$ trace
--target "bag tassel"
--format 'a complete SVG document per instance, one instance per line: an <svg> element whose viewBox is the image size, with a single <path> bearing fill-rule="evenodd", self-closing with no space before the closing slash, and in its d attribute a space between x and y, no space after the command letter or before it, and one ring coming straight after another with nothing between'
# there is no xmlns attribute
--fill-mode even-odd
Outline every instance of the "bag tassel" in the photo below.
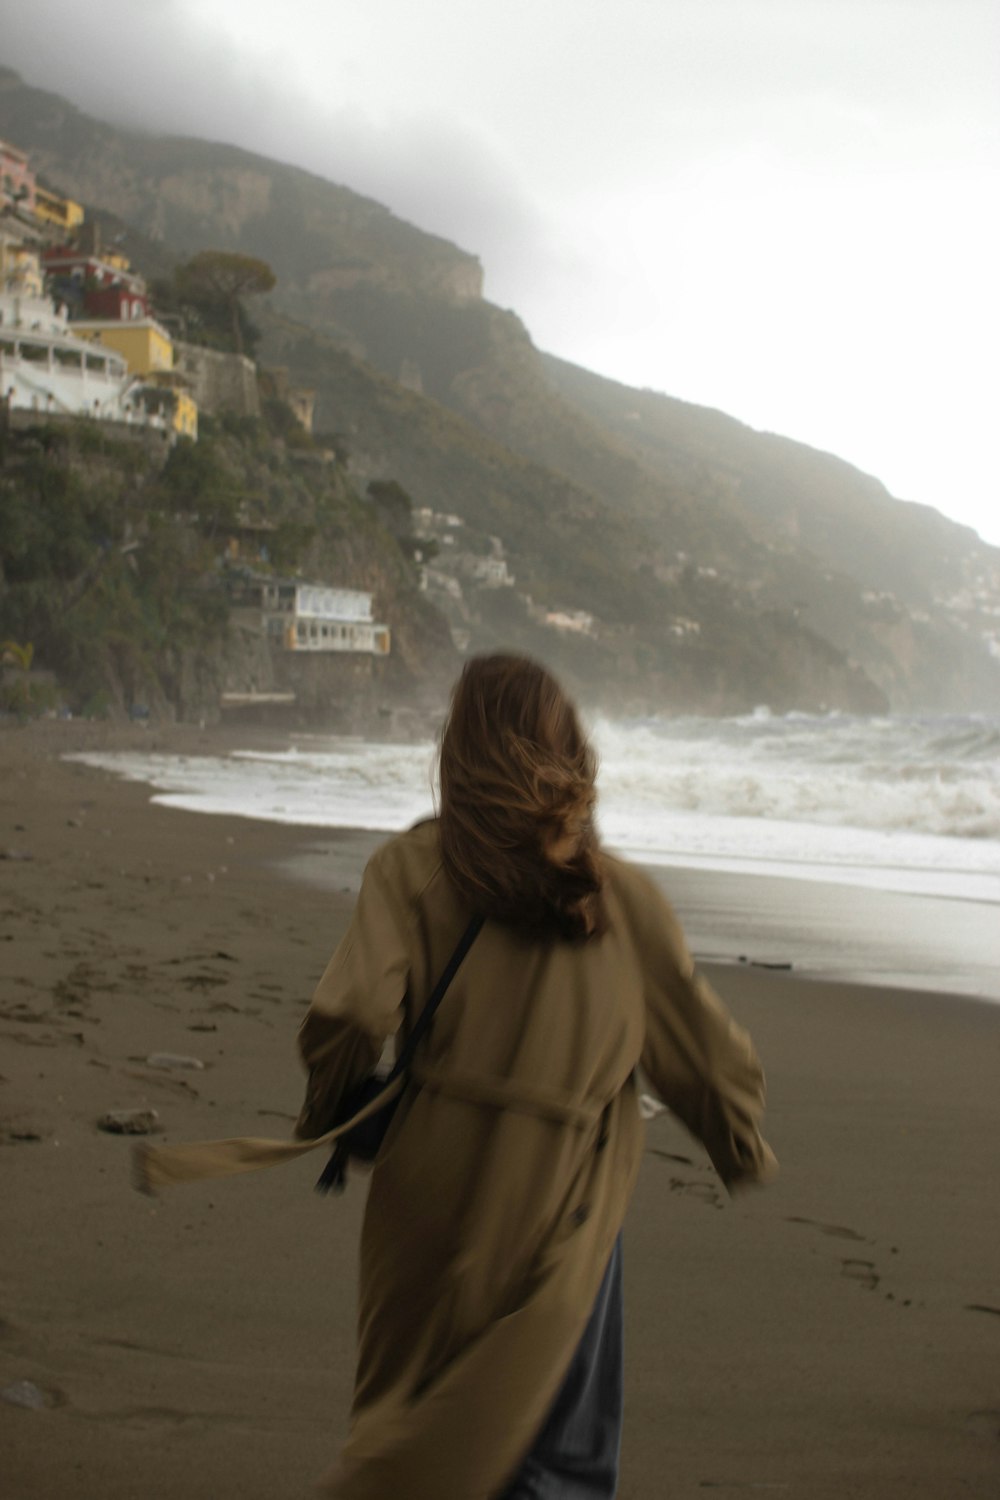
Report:
<svg viewBox="0 0 1000 1500"><path fill-rule="evenodd" d="M315 1191L323 1195L331 1193L342 1194L347 1187L347 1171L348 1151L343 1144L337 1143L323 1171L315 1184Z"/></svg>

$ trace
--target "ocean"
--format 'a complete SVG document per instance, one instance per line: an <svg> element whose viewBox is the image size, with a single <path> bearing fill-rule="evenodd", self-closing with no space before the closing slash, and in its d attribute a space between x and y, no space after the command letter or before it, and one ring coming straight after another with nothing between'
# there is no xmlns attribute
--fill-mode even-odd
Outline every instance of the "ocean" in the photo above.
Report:
<svg viewBox="0 0 1000 1500"><path fill-rule="evenodd" d="M588 726L600 757L599 822L605 844L660 870L672 893L678 889L677 871L716 873L713 890L766 892L797 909L799 927L822 894L808 886L850 888L821 902L820 912L840 904L846 919L813 962L823 973L931 985L1000 998L1000 717L777 715L761 710L738 718L596 718ZM82 754L73 758L152 785L156 802L198 812L232 814L309 826L394 832L433 812L435 747L431 740L410 744L311 734L292 734L284 747L199 756L122 753ZM900 929L886 934L893 961L844 968L851 909L870 923L873 903L886 922L891 911ZM932 908L944 941L939 964L925 941ZM969 942L976 951L972 974L965 972Z"/></svg>

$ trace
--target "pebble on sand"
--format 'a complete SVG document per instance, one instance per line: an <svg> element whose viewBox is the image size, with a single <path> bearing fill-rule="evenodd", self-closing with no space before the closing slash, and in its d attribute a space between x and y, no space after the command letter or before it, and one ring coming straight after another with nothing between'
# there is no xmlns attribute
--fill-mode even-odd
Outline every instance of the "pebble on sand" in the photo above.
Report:
<svg viewBox="0 0 1000 1500"><path fill-rule="evenodd" d="M146 1059L147 1066L154 1068L168 1070L203 1070L205 1065L200 1059L190 1056L165 1052L156 1052L149 1055Z"/></svg>
<svg viewBox="0 0 1000 1500"><path fill-rule="evenodd" d="M21 1379L0 1390L0 1398L9 1404L22 1407L31 1410L42 1410L48 1407L50 1403L44 1392L32 1382Z"/></svg>

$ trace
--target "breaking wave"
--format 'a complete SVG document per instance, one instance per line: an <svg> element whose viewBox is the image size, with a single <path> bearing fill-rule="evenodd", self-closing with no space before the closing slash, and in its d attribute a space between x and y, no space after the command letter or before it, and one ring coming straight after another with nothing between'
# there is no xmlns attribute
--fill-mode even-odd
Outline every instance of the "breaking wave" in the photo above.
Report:
<svg viewBox="0 0 1000 1500"><path fill-rule="evenodd" d="M738 719L595 719L590 728L600 755L600 825L607 844L656 862L752 870L1000 902L1000 719L988 716L858 718L847 716L774 715L763 709ZM196 811L227 813L297 824L396 830L434 811L434 746L428 741L410 745L306 734L282 751L244 751L226 757L110 754L73 757L155 786L157 800Z"/></svg>

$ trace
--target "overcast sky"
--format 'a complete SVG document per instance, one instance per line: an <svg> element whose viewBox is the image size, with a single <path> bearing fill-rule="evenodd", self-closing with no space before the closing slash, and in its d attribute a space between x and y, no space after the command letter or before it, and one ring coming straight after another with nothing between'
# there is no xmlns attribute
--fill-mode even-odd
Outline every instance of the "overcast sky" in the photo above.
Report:
<svg viewBox="0 0 1000 1500"><path fill-rule="evenodd" d="M1000 341L1000 4L995 0L493 0L268 0L105 0L83 7L56 0L0 0L0 60L104 118L229 141L302 165L379 199L402 216L480 255L489 299L520 313L538 346L621 380L722 409L751 424L831 450L882 479L898 497L928 502L1000 545L997 443Z"/></svg>

